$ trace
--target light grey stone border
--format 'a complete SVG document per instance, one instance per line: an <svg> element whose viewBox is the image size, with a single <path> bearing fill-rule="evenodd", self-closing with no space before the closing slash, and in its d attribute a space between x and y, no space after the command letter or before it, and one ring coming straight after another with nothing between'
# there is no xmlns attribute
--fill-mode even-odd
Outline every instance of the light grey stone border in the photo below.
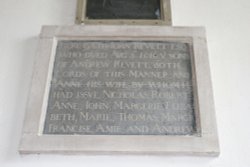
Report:
<svg viewBox="0 0 250 167"><path fill-rule="evenodd" d="M47 26L43 27L40 37L39 44L33 76L31 89L29 99L27 106L27 111L19 150L20 154L40 153L80 154L143 154L164 155L168 154L173 155L179 154L186 155L206 155L215 156L219 155L219 148L216 124L213 97L210 74L207 47L204 27L172 27L150 26L95 26L87 25L85 26ZM195 83L194 88L195 107L198 131L201 135L189 136L139 136L133 135L129 136L125 135L49 135L43 135L41 132L43 124L50 78L53 67L54 55L57 41L62 39L65 40L111 40L155 40L169 40L189 42L193 45L193 50L192 65Z"/></svg>

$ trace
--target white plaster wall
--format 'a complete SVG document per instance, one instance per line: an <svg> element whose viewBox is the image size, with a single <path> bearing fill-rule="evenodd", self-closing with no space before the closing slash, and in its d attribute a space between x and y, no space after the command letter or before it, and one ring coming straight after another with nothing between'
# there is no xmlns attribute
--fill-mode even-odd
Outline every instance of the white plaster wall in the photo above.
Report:
<svg viewBox="0 0 250 167"><path fill-rule="evenodd" d="M0 167L12 166L17 167L68 166L86 166L143 167L155 166L160 167L240 167L250 167L250 0L172 0L173 20L174 25L189 26L205 26L207 30L207 34L213 85L214 89L215 103L221 149L221 155L217 158L193 157L163 157L141 156L70 156L48 155L38 155L20 156L17 151L18 144L20 138L28 92L30 86L33 63L37 44L37 38L40 31L41 25L68 25L74 23L75 8L76 0L0 0Z"/></svg>

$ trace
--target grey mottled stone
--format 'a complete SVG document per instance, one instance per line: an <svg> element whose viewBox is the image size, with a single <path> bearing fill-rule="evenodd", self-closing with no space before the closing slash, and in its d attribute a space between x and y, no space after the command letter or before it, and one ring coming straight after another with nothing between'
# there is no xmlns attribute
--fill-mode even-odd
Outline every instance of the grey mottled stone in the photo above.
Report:
<svg viewBox="0 0 250 167"><path fill-rule="evenodd" d="M43 133L46 134L65 134L94 135L192 135L196 132L196 128L193 101L191 59L192 54L190 44L178 42L136 41L59 41L57 46L48 103Z"/></svg>

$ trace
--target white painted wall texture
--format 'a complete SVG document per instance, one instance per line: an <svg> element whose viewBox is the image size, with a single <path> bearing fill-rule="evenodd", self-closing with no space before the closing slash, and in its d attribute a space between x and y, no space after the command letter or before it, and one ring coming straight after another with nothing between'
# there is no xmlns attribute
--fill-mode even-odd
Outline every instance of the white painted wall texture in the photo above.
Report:
<svg viewBox="0 0 250 167"><path fill-rule="evenodd" d="M250 20L250 0L190 0L186 1L182 0L172 0L173 20L173 24L177 26L205 26L207 30L208 45L210 62L214 92L215 104L221 149L221 154L219 158L197 157L182 157L126 156L71 156L49 155L38 155L20 156L17 151L24 117L28 93L30 85L34 58L37 45L37 38L42 25L70 25L74 23L75 10L76 0L0 0L0 166L27 167L31 166L42 167L58 166L62 167L67 166L113 166L126 167L124 166L149 167L153 166L162 167L242 167L250 167Z"/></svg>

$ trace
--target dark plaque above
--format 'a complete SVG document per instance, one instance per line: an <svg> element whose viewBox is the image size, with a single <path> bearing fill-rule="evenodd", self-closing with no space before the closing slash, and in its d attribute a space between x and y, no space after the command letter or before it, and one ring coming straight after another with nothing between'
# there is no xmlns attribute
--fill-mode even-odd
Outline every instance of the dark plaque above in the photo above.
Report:
<svg viewBox="0 0 250 167"><path fill-rule="evenodd" d="M196 127L193 100L191 64L191 49L189 44L180 42L148 41L59 41L57 47L51 84L48 101L47 111L43 134L69 134L92 135L193 135L196 131Z"/></svg>
<svg viewBox="0 0 250 167"><path fill-rule="evenodd" d="M161 15L161 11L160 0L88 0L87 3L87 14L86 16L90 19L160 19Z"/></svg>
<svg viewBox="0 0 250 167"><path fill-rule="evenodd" d="M115 24L122 25L171 25L172 21L171 16L171 9L170 0L78 0L77 4L77 8L76 23L80 24L84 23L85 24L94 24L117 25Z"/></svg>

